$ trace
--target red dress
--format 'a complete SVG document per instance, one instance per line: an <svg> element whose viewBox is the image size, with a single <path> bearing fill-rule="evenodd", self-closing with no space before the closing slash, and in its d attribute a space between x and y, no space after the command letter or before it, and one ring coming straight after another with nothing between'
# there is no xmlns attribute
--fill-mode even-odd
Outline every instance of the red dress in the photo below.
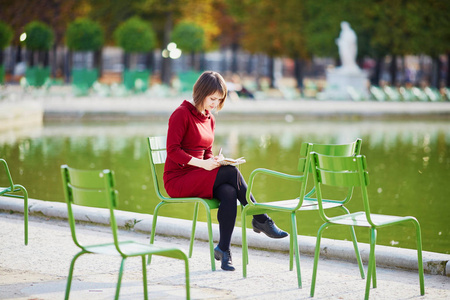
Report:
<svg viewBox="0 0 450 300"><path fill-rule="evenodd" d="M163 177L165 189L170 197L190 197L213 198L213 187L219 167L210 171L197 167L188 164L192 157L203 159L213 158L212 147L214 140L215 119L213 115L207 111L205 116L197 110L194 105L185 100L172 114L169 119L167 139L167 157L164 169L164 173Z"/></svg>

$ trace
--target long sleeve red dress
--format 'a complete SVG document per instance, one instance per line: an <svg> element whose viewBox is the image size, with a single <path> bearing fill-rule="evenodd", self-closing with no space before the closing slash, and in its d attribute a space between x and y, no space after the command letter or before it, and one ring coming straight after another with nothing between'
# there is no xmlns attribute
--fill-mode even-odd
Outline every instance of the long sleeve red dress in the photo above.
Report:
<svg viewBox="0 0 450 300"><path fill-rule="evenodd" d="M212 148L214 140L215 118L208 110L205 115L197 110L193 104L185 100L172 114L169 118L167 140L167 157L164 169L164 173L163 177L165 189L170 197L190 197L213 198L213 187L219 168L216 168L210 171L187 164L194 157L200 159L208 159L213 157Z"/></svg>

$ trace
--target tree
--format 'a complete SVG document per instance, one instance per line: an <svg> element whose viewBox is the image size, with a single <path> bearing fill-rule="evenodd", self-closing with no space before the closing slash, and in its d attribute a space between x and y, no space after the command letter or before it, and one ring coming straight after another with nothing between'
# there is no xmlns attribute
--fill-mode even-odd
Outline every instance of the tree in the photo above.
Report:
<svg viewBox="0 0 450 300"><path fill-rule="evenodd" d="M69 24L66 34L66 43L69 49L76 51L93 51L100 50L104 43L103 31L98 23L86 18L80 18Z"/></svg>
<svg viewBox="0 0 450 300"><path fill-rule="evenodd" d="M426 54L433 58L433 71L430 80L431 84L435 87L439 87L441 81L442 67L442 63L438 55L447 54L448 67L450 67L450 45L448 42L450 39L450 20L448 17L448 12L450 9L450 2L441 0L434 0L424 1L414 0L407 3L407 13L406 25L409 29L411 33L411 52L415 54ZM450 86L450 77L447 70L447 81L446 86Z"/></svg>
<svg viewBox="0 0 450 300"><path fill-rule="evenodd" d="M156 44L156 36L150 24L144 21L138 17L132 17L123 23L115 30L114 35L116 43L124 50L125 54L125 68L129 68L129 54L136 53L143 53L148 52L155 48Z"/></svg>
<svg viewBox="0 0 450 300"><path fill-rule="evenodd" d="M11 27L7 24L1 21L0 22L0 66L4 65L3 64L3 50L11 43L13 36L13 31Z"/></svg>
<svg viewBox="0 0 450 300"><path fill-rule="evenodd" d="M86 18L78 18L73 22L69 24L66 34L66 41L67 47L72 51L83 52L85 53L91 51L100 51L104 43L104 37L102 28L100 27L99 23ZM99 68L98 61L94 63L94 67Z"/></svg>
<svg viewBox="0 0 450 300"><path fill-rule="evenodd" d="M220 32L214 18L214 9L213 4L217 1L224 1L222 0L145 0L137 5L140 16L145 19L151 19L153 27L156 31L161 49L166 49L171 40L171 34L173 29L173 25L178 23L182 20L194 23L202 27L205 33L205 49L209 49L212 45L212 41ZM170 84L171 76L171 59L168 57L162 59L161 78L163 83Z"/></svg>
<svg viewBox="0 0 450 300"><path fill-rule="evenodd" d="M305 20L305 10L303 1L293 0L286 0L281 8L282 10L281 15L284 16L280 19L279 28L279 32L281 37L283 48L283 54L288 57L294 59L295 65L295 70L294 70L298 88L303 88L303 62L311 57L310 56L306 47Z"/></svg>
<svg viewBox="0 0 450 300"><path fill-rule="evenodd" d="M205 33L203 28L191 22L179 22L175 27L173 31L171 36L171 40L177 44L177 47L184 51L191 53L191 68L198 70L199 66L195 66L195 53L204 50L205 44Z"/></svg>
<svg viewBox="0 0 450 300"><path fill-rule="evenodd" d="M129 0L125 1L119 0L108 1L100 0L89 0L89 7L88 12L86 16L93 20L98 22L104 30L105 42L108 44L114 43L115 39L114 32L123 22L139 14L138 6L145 0Z"/></svg>
<svg viewBox="0 0 450 300"><path fill-rule="evenodd" d="M272 1L267 1L245 0L241 1L235 0L227 0L230 10L239 21L243 30L242 44L243 48L251 53L256 54L260 53L268 55L270 59L268 67L269 68L270 86L274 88L274 58L283 54L283 50L282 39L279 30L280 19L283 19L281 5Z"/></svg>
<svg viewBox="0 0 450 300"><path fill-rule="evenodd" d="M25 28L26 39L23 41L26 46L31 52L29 63L30 67L34 65L34 55L36 51L41 58L38 58L38 63L43 63L43 65L48 66L48 52L52 46L54 42L54 34L52 29L46 24L42 22L38 21L33 21L26 25Z"/></svg>
<svg viewBox="0 0 450 300"><path fill-rule="evenodd" d="M50 63L53 75L57 75L57 70L65 68L67 64L61 65L57 65L56 55L57 47L64 44L64 37L68 23L87 13L89 7L88 0L1 0L0 3L0 19L10 24L14 31L14 37L12 43L12 53L15 53L15 63L22 60L22 55L21 46L19 42L19 37L24 31L24 26L32 20L39 20L49 25L55 33L55 40L50 58Z"/></svg>
<svg viewBox="0 0 450 300"><path fill-rule="evenodd" d="M0 83L1 85L4 81L4 77L5 71L3 64L3 51L10 43L12 39L13 35L13 31L11 27L7 24L1 21L0 22Z"/></svg>

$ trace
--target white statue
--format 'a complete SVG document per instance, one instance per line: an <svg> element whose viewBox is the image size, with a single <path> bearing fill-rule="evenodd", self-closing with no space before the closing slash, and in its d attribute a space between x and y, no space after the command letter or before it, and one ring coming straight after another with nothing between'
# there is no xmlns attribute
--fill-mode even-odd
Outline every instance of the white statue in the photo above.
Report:
<svg viewBox="0 0 450 300"><path fill-rule="evenodd" d="M346 73L359 73L360 69L356 63L357 49L357 38L355 32L351 28L349 23L344 20L341 24L341 30L340 35L338 39L336 39L336 44L338 45L340 58L342 63L342 66L338 68L339 72Z"/></svg>

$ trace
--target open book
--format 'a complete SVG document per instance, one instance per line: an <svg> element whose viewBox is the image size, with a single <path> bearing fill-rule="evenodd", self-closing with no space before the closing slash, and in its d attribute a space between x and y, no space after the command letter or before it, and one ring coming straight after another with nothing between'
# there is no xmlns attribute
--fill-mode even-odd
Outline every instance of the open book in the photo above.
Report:
<svg viewBox="0 0 450 300"><path fill-rule="evenodd" d="M235 159L229 158L224 158L218 161L222 166L231 165L236 166L240 164L244 163L247 161L242 157L240 158Z"/></svg>

